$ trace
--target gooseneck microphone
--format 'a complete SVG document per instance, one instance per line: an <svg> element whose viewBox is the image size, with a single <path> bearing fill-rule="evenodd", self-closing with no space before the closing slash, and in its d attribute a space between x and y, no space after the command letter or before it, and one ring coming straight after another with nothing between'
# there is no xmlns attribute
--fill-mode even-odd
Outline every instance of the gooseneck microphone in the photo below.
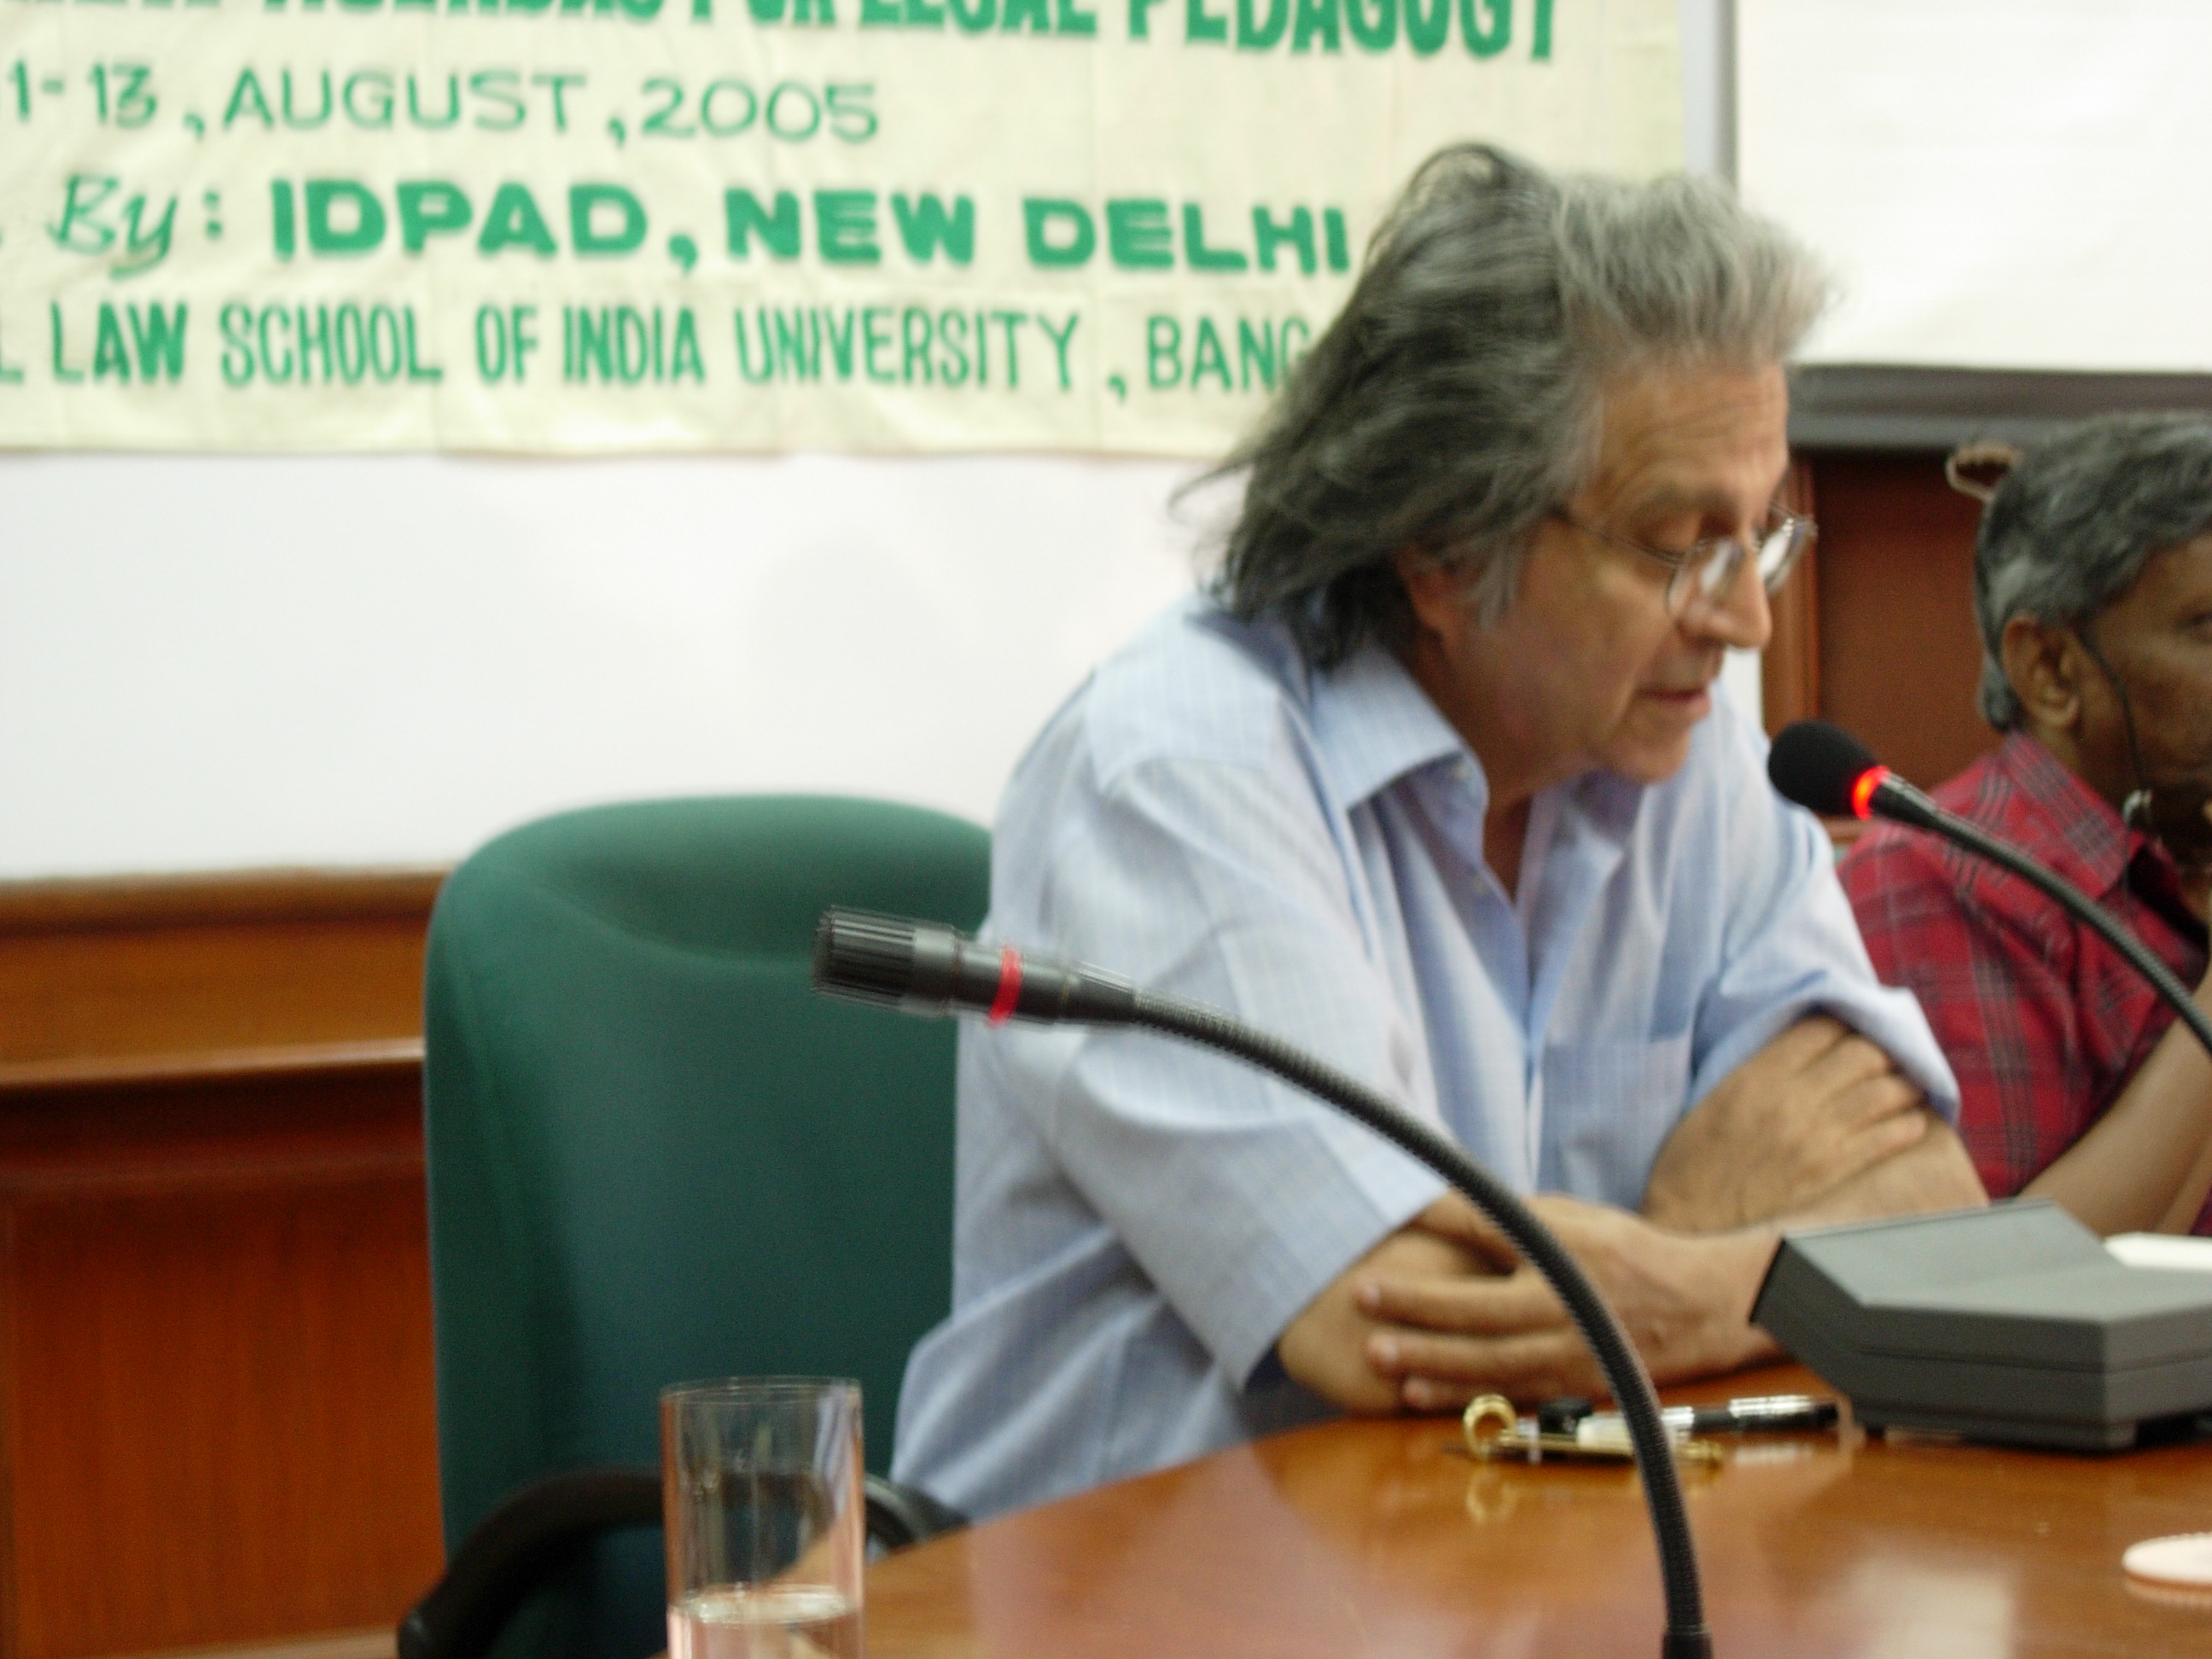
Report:
<svg viewBox="0 0 2212 1659"><path fill-rule="evenodd" d="M1597 1360L1627 1424L1656 1538L1667 1614L1662 1659L1708 1659L1711 1652L1694 1548L1670 1441L1649 1375L1613 1315L1569 1252L1526 1205L1454 1144L1347 1074L1212 1009L1141 990L1126 980L1085 965L1025 956L1011 945L986 945L940 925L833 908L821 920L813 958L813 984L822 993L925 1016L981 1012L994 1025L1011 1018L1142 1028L1182 1038L1243 1060L1314 1095L1385 1138L1449 1182L1485 1212L1558 1293Z"/></svg>
<svg viewBox="0 0 2212 1659"><path fill-rule="evenodd" d="M1850 732L1826 722L1804 720L1785 728L1775 739L1769 757L1769 781L1784 798L1823 816L1867 818L1876 814L1940 836L2031 883L2097 933L2158 991L2209 1054L2212 1054L2212 1023L2166 965L2113 916L2070 884L1971 822L1941 807L1935 800L1881 764Z"/></svg>

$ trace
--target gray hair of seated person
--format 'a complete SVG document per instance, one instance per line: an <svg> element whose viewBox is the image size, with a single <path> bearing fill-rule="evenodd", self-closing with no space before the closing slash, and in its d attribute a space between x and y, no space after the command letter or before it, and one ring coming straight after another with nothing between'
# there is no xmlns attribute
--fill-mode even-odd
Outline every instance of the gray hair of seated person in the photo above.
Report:
<svg viewBox="0 0 2212 1659"><path fill-rule="evenodd" d="M1597 457L1603 387L1640 371L1709 365L1755 371L1783 362L1828 300L1827 276L1781 228L1745 210L1723 185L1677 175L1638 183L1589 175L1553 175L1490 145L1447 148L1425 162L1376 231L1351 298L1295 369L1255 432L1209 477L1246 475L1243 510L1226 538L1212 591L1236 615L1280 617L1310 662L1327 668L1373 638L1396 647L1411 638L1413 619L1394 561L1406 549L1463 574L1478 617L1493 623L1510 605L1535 527L1583 484Z"/></svg>
<svg viewBox="0 0 2212 1659"><path fill-rule="evenodd" d="M1998 484L1984 510L1977 539L1974 580L1976 611L1984 648L1978 701L1984 719L2000 732L2019 726L2023 711L2002 666L2002 642L2006 626L2017 615L2050 625L2083 626L2133 588L2151 558L2212 532L2212 417L2185 414L2112 414L2075 423L2026 449Z"/></svg>

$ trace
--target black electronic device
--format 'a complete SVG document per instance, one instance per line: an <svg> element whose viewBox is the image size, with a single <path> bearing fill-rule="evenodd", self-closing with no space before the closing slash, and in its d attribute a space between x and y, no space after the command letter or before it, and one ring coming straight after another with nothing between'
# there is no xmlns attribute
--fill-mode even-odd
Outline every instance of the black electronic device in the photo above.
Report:
<svg viewBox="0 0 2212 1659"><path fill-rule="evenodd" d="M2212 1273L2125 1266L2091 1231L2047 1200L2008 1201L1982 1208L1793 1231L1786 1236L1765 1279L1752 1316L1790 1352L1850 1399L1856 1420L1873 1428L1901 1427L2014 1445L2103 1451L2134 1445L2146 1425L2212 1412Z"/></svg>

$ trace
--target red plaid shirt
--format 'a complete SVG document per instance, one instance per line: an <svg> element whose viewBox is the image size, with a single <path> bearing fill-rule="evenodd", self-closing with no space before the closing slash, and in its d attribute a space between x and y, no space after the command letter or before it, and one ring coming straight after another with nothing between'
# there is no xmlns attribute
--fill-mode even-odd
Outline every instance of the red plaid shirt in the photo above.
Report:
<svg viewBox="0 0 2212 1659"><path fill-rule="evenodd" d="M1874 827L1843 859L1839 871L1879 978L1915 993L1958 1079L1963 1103L1959 1132L1991 1196L2013 1195L2076 1141L2117 1097L2174 1018L2150 986L2103 941L2024 881L1929 834L1886 823ZM2196 985L2206 968L2205 930L2182 905L2175 869L2163 847L2126 828L2118 812L2033 738L2015 732L1999 748L1934 791L1937 801L2042 862L2120 917L2187 987ZM2208 1201L2193 1231L2212 1234L2212 1200Z"/></svg>

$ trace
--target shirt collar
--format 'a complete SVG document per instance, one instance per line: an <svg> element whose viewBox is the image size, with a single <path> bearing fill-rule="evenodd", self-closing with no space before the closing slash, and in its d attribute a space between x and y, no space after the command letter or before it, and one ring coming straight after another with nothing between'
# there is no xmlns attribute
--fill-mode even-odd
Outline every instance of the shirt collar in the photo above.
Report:
<svg viewBox="0 0 2212 1659"><path fill-rule="evenodd" d="M1443 760L1464 761L1478 809L1486 803L1487 789L1479 763L1461 736L1391 652L1372 642L1334 669L1312 674L1309 683L1309 708L1317 753L1342 805L1355 806L1407 775Z"/></svg>
<svg viewBox="0 0 2212 1659"><path fill-rule="evenodd" d="M2016 730L2007 736L1995 757L1995 769L2009 786L2017 803L2013 830L2027 850L2093 896L2101 897L2116 890L2146 838L2128 828L2117 811L2031 735Z"/></svg>

